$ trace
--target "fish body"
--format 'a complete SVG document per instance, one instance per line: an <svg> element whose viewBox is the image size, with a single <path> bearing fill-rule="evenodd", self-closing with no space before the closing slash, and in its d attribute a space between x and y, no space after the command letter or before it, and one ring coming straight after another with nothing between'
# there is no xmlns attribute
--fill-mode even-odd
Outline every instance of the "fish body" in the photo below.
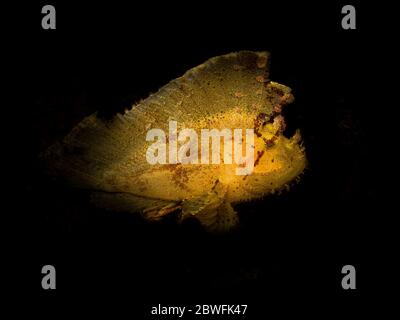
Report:
<svg viewBox="0 0 400 320"><path fill-rule="evenodd" d="M92 201L102 207L114 210L141 212L146 218L156 220L174 211L180 212L180 218L195 217L209 230L229 230L239 221L231 204L260 198L283 188L303 171L306 165L306 159L299 132L289 139L283 135L285 124L281 112L283 106L294 100L289 87L268 80L269 53L263 52L242 51L212 58L164 86L156 93L135 105L123 114L118 114L111 120L106 121L93 114L83 120L60 142L52 146L44 155L51 172L64 177L73 185L92 190ZM165 148L156 150L155 156L160 157L160 150L166 153L163 161L149 163L148 156L155 141L149 138L149 132L154 129L166 133L164 140ZM229 134L221 137L221 147L215 152L201 140L203 130L222 132L227 129ZM192 139L180 139L180 132L189 129L200 140L196 142L197 150L190 149L190 163L179 161L189 154L179 151L183 144L194 146ZM237 142L234 138L234 130L244 133L240 146L240 161L235 161ZM171 122L176 125L175 136L171 139ZM246 174L238 174L238 169L251 168ZM247 130L253 133L250 140L244 134ZM212 156L218 156L219 162L211 162ZM209 159L202 158L202 151L209 155ZM246 150L255 156L246 158Z"/></svg>

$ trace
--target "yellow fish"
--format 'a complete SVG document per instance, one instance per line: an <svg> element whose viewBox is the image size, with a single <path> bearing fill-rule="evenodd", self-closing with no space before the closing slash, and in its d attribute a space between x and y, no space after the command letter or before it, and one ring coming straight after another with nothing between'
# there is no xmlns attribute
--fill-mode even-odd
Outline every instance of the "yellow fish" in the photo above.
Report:
<svg viewBox="0 0 400 320"><path fill-rule="evenodd" d="M52 173L64 177L75 186L92 190L92 199L95 204L107 209L141 213L148 219L156 220L172 212L177 212L182 220L188 217L195 217L209 230L221 231L228 230L238 224L238 217L231 204L260 198L283 188L303 171L306 165L306 158L299 131L288 139L282 134L285 124L281 111L283 106L294 100L289 87L268 80L269 53L265 52L240 51L212 58L164 86L156 93L135 105L123 114L118 114L111 120L103 120L93 114L83 120L60 142L55 144L45 152L44 157ZM216 139L203 134L216 132Z"/></svg>

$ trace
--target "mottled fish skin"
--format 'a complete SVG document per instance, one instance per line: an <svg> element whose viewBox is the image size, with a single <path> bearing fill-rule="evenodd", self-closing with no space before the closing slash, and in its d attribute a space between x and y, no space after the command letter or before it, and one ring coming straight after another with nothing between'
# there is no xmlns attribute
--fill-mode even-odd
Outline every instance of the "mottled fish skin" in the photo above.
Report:
<svg viewBox="0 0 400 320"><path fill-rule="evenodd" d="M238 218L231 204L259 198L283 188L300 175L306 165L306 159L299 132L289 139L282 135L285 124L281 113L282 107L293 100L290 88L269 80L268 68L270 55L266 52L241 51L212 58L164 86L157 92L134 106L123 114L117 114L112 120L106 121L93 114L83 120L60 142L55 144L43 154L51 174L64 177L74 186L93 190L92 199L94 203L107 209L142 213L147 219L156 219L177 210L182 218L195 217L209 230L223 231L228 230L237 224ZM146 150L153 142L146 141L146 134L152 127L167 131L171 120L178 122L178 131L184 128L192 128L198 132L202 129L241 129L255 128L255 148L254 171L250 176L235 175L236 164L203 165L199 164L181 164L151 165L146 160Z"/></svg>

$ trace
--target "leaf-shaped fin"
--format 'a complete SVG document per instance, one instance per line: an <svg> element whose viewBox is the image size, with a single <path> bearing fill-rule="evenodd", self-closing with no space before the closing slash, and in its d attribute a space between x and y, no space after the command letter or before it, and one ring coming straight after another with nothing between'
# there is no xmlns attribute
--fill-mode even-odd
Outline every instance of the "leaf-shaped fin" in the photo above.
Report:
<svg viewBox="0 0 400 320"><path fill-rule="evenodd" d="M216 232L225 232L230 230L237 226L239 220L237 214L233 208L232 208L231 204L225 201L222 201L219 206L211 208L207 207L202 210L196 214L196 217L204 227L208 230Z"/></svg>
<svg viewBox="0 0 400 320"><path fill-rule="evenodd" d="M182 217L185 218L192 216L196 216L200 213L206 210L214 210L219 206L221 205L222 201L217 195L213 193L209 193L209 194L191 199L183 201L182 206Z"/></svg>
<svg viewBox="0 0 400 320"><path fill-rule="evenodd" d="M96 114L92 114L80 122L62 141L55 144L48 149L41 155L42 159L46 162L48 170L52 175L61 176L75 186L92 189L107 191L118 191L112 183L107 182L107 173L116 165L125 159L130 154L135 145L134 139L119 116L110 122L98 118ZM139 161L129 163L133 168L125 168L128 172L143 171L143 166L148 167L147 162Z"/></svg>
<svg viewBox="0 0 400 320"><path fill-rule="evenodd" d="M135 119L137 112L143 111L154 119L153 127L165 129L169 119L184 123L226 111L238 108L244 112L249 111L253 112L255 108L263 109L264 113L272 112L273 108L267 98L268 93L265 84L268 80L268 72L269 54L265 52L240 51L212 58L200 65L186 72L183 76L172 81L163 87L157 92L127 112L125 117Z"/></svg>
<svg viewBox="0 0 400 320"><path fill-rule="evenodd" d="M222 232L232 229L238 222L238 218L236 213L232 207L225 199L227 188L220 183L217 182L212 191L202 196L187 200L182 203L182 219L184 219L193 216L197 218L206 229L217 232Z"/></svg>

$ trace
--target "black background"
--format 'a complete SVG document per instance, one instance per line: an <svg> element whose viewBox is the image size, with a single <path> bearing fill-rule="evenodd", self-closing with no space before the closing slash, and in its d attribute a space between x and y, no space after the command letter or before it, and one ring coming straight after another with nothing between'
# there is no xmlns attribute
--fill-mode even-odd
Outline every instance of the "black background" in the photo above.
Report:
<svg viewBox="0 0 400 320"><path fill-rule="evenodd" d="M357 30L341 29L341 7L347 3L302 3L274 2L267 1L216 2L124 4L115 2L87 4L55 1L20 6L25 18L20 36L15 38L18 93L14 95L18 103L17 157L14 163L18 169L18 190L12 211L22 221L13 237L13 264L19 264L19 275L23 274L19 295L25 297L22 311L57 318L59 313L99 315L109 312L115 319L122 312L134 319L162 319L150 314L151 306L161 304L193 306L197 304L248 304L248 319L262 319L277 313L280 317L304 315L322 317L333 313L342 316L370 310L374 295L383 293L382 267L392 253L388 248L386 210L380 189L380 171L375 169L383 156L373 151L380 142L376 121L381 112L374 101L377 92L375 71L380 59L382 34L376 26L375 6L351 2L357 9ZM104 211L90 206L87 192L71 189L43 175L38 154L63 137L84 117L99 109L102 117L111 117L208 58L238 50L268 50L271 54L271 79L291 87L296 100L284 110L288 126L287 134L300 127L304 139L309 165L300 183L281 195L237 206L241 221L241 229L231 234L218 236L205 234L194 220L178 225L170 218L158 224L151 224L134 215ZM57 289L46 291L41 288L41 267L47 264L55 265L57 272ZM57 12L57 30L41 29L41 7L53 3ZM357 290L343 290L341 268L347 264L354 265L357 271Z"/></svg>

